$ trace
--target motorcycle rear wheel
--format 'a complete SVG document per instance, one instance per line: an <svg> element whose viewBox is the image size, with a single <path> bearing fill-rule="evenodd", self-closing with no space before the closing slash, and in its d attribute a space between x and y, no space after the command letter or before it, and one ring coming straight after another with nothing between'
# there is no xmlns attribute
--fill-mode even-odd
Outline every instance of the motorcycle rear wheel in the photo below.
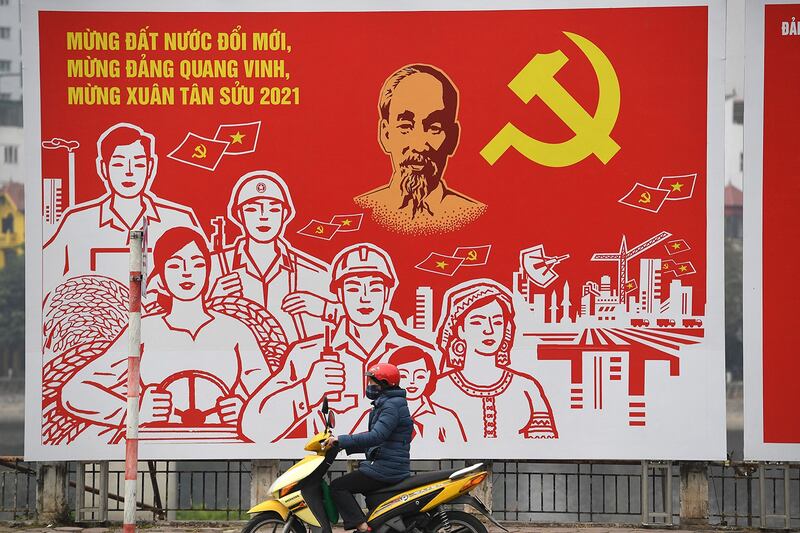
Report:
<svg viewBox="0 0 800 533"><path fill-rule="evenodd" d="M242 533L282 533L286 523L277 512L270 511L257 514L249 520L242 530ZM300 520L294 519L291 529L291 533L306 533L306 528Z"/></svg>
<svg viewBox="0 0 800 533"><path fill-rule="evenodd" d="M446 513L450 523L450 533L489 533L486 527L475 515L460 511L447 511ZM445 525L439 517L435 517L426 529L430 533L445 533Z"/></svg>

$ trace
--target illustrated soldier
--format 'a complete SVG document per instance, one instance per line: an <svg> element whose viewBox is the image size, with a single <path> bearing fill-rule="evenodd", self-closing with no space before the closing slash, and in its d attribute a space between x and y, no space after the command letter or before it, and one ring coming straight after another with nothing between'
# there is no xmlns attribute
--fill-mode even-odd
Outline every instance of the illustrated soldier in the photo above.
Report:
<svg viewBox="0 0 800 533"><path fill-rule="evenodd" d="M284 231L296 212L287 186L281 177L271 171L259 170L243 175L235 185L228 206L228 218L241 229L242 234L232 245L212 256L212 296L234 295L257 303L274 316L282 328L289 343L314 335L322 334L323 329L323 316L332 321L338 317L337 307L331 300L329 266L323 261L296 249L285 239Z"/></svg>

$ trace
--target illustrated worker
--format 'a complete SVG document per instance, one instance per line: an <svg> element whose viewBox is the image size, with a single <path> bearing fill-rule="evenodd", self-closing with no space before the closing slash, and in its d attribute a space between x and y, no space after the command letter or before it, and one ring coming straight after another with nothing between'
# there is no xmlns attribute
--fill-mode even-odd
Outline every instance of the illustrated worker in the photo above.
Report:
<svg viewBox="0 0 800 533"><path fill-rule="evenodd" d="M140 407L140 423L145 430L141 438L163 438L167 433L178 439L200 440L215 438L202 430L216 432L217 439L223 435L233 437L244 400L269 377L270 372L253 331L236 318L208 308L205 299L210 255L205 237L190 228L169 229L155 245L152 278L157 278L165 290L157 296L162 312L143 317L140 324L143 332L140 380L142 388ZM99 428L124 429L128 364L128 328L122 330L106 350L77 371L64 385L59 399L62 406L73 418ZM112 440L121 432L108 433ZM160 428L151 433L145 428Z"/></svg>
<svg viewBox="0 0 800 533"><path fill-rule="evenodd" d="M43 264L45 269L44 281L46 290L52 289L68 277L98 273L110 276L126 284L129 272L129 231L142 228L145 219L148 223L148 241L154 244L166 230L175 227L191 228L203 233L191 208L163 200L150 191L157 172L158 160L155 148L155 137L132 124L118 123L101 134L97 142L96 170L106 188L107 193L91 201L73 206L67 210L55 234L44 246Z"/></svg>
<svg viewBox="0 0 800 533"><path fill-rule="evenodd" d="M384 82L379 98L379 142L383 151L391 157L392 171L389 183L354 198L355 203L361 208L370 209L373 220L391 231L406 234L434 234L454 231L474 221L484 213L486 205L449 188L444 179L445 169L449 158L454 154L460 138L460 126L457 120L459 90L442 70L430 65L414 64L399 69Z"/></svg>
<svg viewBox="0 0 800 533"><path fill-rule="evenodd" d="M323 329L323 315L332 321L338 317L337 306L327 298L330 281L329 264L294 248L284 237L285 228L294 216L295 210L287 185L279 175L265 170L257 170L242 176L235 185L228 206L228 218L240 228L241 236L230 246L212 256L212 296L233 295L255 302L274 316L284 331L288 343L321 333Z"/></svg>
<svg viewBox="0 0 800 533"><path fill-rule="evenodd" d="M285 438L304 438L319 431L322 426L322 420L310 415L327 394L331 409L337 414L337 427L352 429L370 405L364 400L365 388L364 372L373 365L385 361L397 348L413 345L432 352L432 348L399 327L398 321L388 314L397 277L389 255L374 244L359 244L344 249L334 258L331 287L343 308L343 315L331 336L321 335L293 345L283 368L252 396L245 408L242 423L242 432L256 442L275 441ZM264 424L265 416L270 420L269 424Z"/></svg>

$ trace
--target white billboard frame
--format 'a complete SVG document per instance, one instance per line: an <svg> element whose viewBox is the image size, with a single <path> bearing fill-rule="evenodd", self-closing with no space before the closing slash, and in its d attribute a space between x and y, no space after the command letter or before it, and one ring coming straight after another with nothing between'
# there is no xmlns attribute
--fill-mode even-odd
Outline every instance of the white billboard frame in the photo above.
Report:
<svg viewBox="0 0 800 533"><path fill-rule="evenodd" d="M800 461L800 444L764 442L763 389L763 251L762 247L763 225L763 153L764 105L765 6L770 5L800 4L795 0L754 0L746 4L745 33L745 105L744 143L743 270L744 434L744 459L759 461Z"/></svg>
<svg viewBox="0 0 800 533"><path fill-rule="evenodd" d="M719 371L724 360L724 285L722 277L714 274L723 267L724 106L725 2L721 0L686 1L670 0L609 1L595 0L577 0L554 3L544 0L460 1L450 0L387 2L379 3L357 0L339 3L335 8L320 0L306 1L302 5L286 0L270 3L268 12L304 12L325 11L348 12L360 11L531 10L648 7L704 6L708 8L707 162L707 215L706 334L702 353L709 356L706 361L708 380L706 394L710 424L705 435L695 441L708 443L702 450L687 444L673 448L670 460L719 460L725 457L725 431L724 372ZM28 92L25 102L26 123L25 140L28 146L40 146L41 127L38 16L39 11L213 12L220 10L234 12L265 11L264 4L255 0L240 1L234 4L202 0L189 5L176 1L147 0L111 10L104 1L78 0L65 4L56 0L32 0L23 4L25 82ZM28 364L26 378L27 391L25 453L28 460L64 460L62 448L44 446L41 442L40 426L42 385L41 366ZM29 362L41 360L41 343L42 303L40 299L42 279L41 261L29 260L26 281L26 315L29 325L26 329L26 357ZM26 252L29 259L40 258L43 243L41 219L33 214L41 213L40 179L42 168L39 150L27 150L25 171L34 187L29 187ZM265 458L257 446L195 444L185 458L226 459L233 457ZM121 458L125 450L119 446L120 455L113 454L107 445L95 449L85 449L69 459L95 460ZM174 459L174 448L143 446L140 450L142 459ZM619 455L606 454L596 459L664 459L664 450L654 450L652 455L642 453L632 458L621 449ZM300 454L299 445L292 443L299 450L279 452L282 458ZM516 453L512 450L498 455L497 459L514 457ZM463 447L463 453L453 458L471 458L468 447Z"/></svg>

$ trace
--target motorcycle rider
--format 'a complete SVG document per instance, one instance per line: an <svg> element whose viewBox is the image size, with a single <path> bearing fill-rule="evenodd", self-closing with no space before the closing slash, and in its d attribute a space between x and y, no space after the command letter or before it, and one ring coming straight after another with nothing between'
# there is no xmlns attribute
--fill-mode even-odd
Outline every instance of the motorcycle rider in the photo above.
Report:
<svg viewBox="0 0 800 533"><path fill-rule="evenodd" d="M366 395L372 402L373 407L369 415L368 431L351 435L331 436L322 446L326 448L337 445L349 454L365 453L367 460L360 463L359 469L334 480L331 484L331 495L342 518L345 527L363 533L370 530L366 517L356 499L354 493L366 494L400 482L410 476L410 446L413 429L413 424L406 399L406 391L399 387L400 375L398 368L390 364L381 363L370 367L365 374L368 379Z"/></svg>

